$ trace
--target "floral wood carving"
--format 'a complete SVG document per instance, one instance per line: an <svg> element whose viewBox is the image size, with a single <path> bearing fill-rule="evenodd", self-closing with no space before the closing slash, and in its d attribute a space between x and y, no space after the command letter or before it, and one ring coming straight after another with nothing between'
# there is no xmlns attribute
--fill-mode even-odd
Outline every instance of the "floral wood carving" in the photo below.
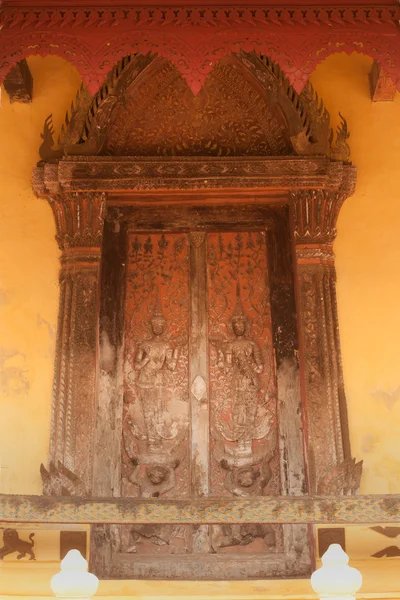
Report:
<svg viewBox="0 0 400 600"><path fill-rule="evenodd" d="M331 244L334 240L336 236L336 223L340 209L345 199L350 195L349 182L346 188L338 191L316 190L299 190L291 193L292 201L294 225L295 226L294 233L297 244Z"/></svg>
<svg viewBox="0 0 400 600"><path fill-rule="evenodd" d="M336 277L332 245L336 235L336 223L341 205L354 189L354 176L350 171L347 183L334 193L324 190L303 190L291 193L292 210L296 251L301 327L301 345L308 431L309 473L311 490L323 494L349 494L358 492L362 470L362 461L357 463L351 456L341 359L336 294Z"/></svg>
<svg viewBox="0 0 400 600"><path fill-rule="evenodd" d="M174 65L165 59L156 58L150 54L126 57L115 66L92 102L83 88L78 92L76 103L68 114L52 158L60 158L64 152L70 155L153 156L210 156L250 155L254 156L327 155L338 161L349 162L350 154L347 140L349 136L345 119L337 130L336 143L329 125L329 114L309 85L299 97L278 66L267 57L241 51L238 56L226 57L215 66L199 94L194 96ZM53 131L50 117L45 121L41 157L50 158Z"/></svg>
<svg viewBox="0 0 400 600"><path fill-rule="evenodd" d="M95 248L100 246L102 238L104 218L105 214L105 193L72 193L51 196L49 201L52 208L56 224L57 230L56 239L61 250L68 250L74 248Z"/></svg>
<svg viewBox="0 0 400 600"><path fill-rule="evenodd" d="M65 7L45 6L41 8L29 0L19 7L7 0L3 5L1 16L0 77L4 79L11 67L21 60L33 54L54 54L62 56L75 65L92 95L99 90L107 73L117 61L130 54L153 52L173 62L195 94L199 92L211 70L221 58L239 50L256 51L272 57L281 67L297 91L301 92L311 73L319 62L334 52L362 52L376 59L397 85L400 79L398 34L399 8L396 4L374 5L335 6L321 0L321 6L232 6L200 7L188 0L188 6L143 7L139 6L87 7L79 0L75 0L75 6Z"/></svg>
<svg viewBox="0 0 400 600"><path fill-rule="evenodd" d="M138 234L129 236L126 305L127 323L126 340L124 413L123 422L124 441L122 449L125 467L123 495L160 496L169 492L168 496L187 495L185 487L187 465L183 464L187 451L183 446L188 424L188 366L187 362L188 294L188 246L185 234L175 236ZM177 481L174 472L180 464L179 475Z"/></svg>
<svg viewBox="0 0 400 600"><path fill-rule="evenodd" d="M79 479L90 493L93 456L92 445L87 439L88 431L92 431L95 417L96 369L97 323L100 263L100 251L105 211L105 193L74 194L56 194L48 198L55 218L57 232L56 237L61 251L60 292L58 326L53 391L50 456L51 463L61 464ZM58 482L67 482L68 478L65 472L52 468L46 473L43 467L42 474L49 489Z"/></svg>
<svg viewBox="0 0 400 600"><path fill-rule="evenodd" d="M213 464L211 479L214 495L232 494L232 488L236 490L235 495L250 495L258 492L273 494L280 488L279 476L275 470L273 479L269 473L269 464L277 450L276 421L276 387L272 353L272 332L267 273L265 232L247 233L232 233L208 234L208 276L209 334L211 345L210 365L212 444L215 460ZM257 476L262 470L263 476Z"/></svg>

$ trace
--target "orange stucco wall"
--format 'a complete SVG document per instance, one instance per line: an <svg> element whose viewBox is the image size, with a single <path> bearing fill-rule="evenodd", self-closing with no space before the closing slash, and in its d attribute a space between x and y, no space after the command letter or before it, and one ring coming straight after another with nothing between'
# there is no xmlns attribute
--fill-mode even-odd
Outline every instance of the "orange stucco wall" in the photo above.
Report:
<svg viewBox="0 0 400 600"><path fill-rule="evenodd" d="M338 308L345 384L349 413L350 429L353 455L364 460L364 470L361 488L361 493L400 493L400 447L398 434L400 426L400 374L399 367L400 313L398 306L400 287L400 168L400 139L397 133L400 126L400 97L397 93L394 102L374 103L370 102L368 76L372 62L368 57L337 55L326 60L311 77L333 118L340 111L348 121L351 134L350 143L352 159L358 170L356 194L345 202L338 220L338 234L335 247L338 284Z"/></svg>
<svg viewBox="0 0 400 600"><path fill-rule="evenodd" d="M58 249L54 239L55 229L51 209L47 202L34 198L31 189L31 170L39 159L38 152L44 119L51 113L59 132L66 111L80 84L78 73L60 58L31 58L29 62L34 82L34 101L31 105L11 104L3 90L0 112L0 355L0 464L6 468L0 470L0 492L40 494L41 485L38 465L47 458L51 405L51 394L58 298Z"/></svg>
<svg viewBox="0 0 400 600"><path fill-rule="evenodd" d="M368 75L373 60L363 56L338 54L320 65L312 77L312 82L329 110L334 124L339 110L347 118L351 134L350 142L353 163L359 168L356 194L345 203L340 215L335 249L337 260L339 317L345 382L348 404L353 455L365 461L361 493L400 493L400 445L397 440L400 427L400 379L398 343L400 336L400 313L398 306L400 291L400 210L400 137L400 97L391 103L370 103ZM34 81L34 102L30 105L10 104L4 92L0 112L0 464L0 493L41 494L39 464L47 461L51 400L51 392L58 296L58 250L54 239L55 229L50 208L46 202L35 198L30 189L31 170L38 159L40 135L45 117L52 112L57 133L80 83L79 76L73 68L60 59L50 57L29 59ZM363 556L383 547L378 535L364 527L358 536L349 532L348 542L353 556ZM46 534L38 532L38 555L46 561L57 558L53 532ZM36 573L39 582L28 594L45 595L50 591ZM309 588L299 583L297 587L284 588L285 593L309 593ZM123 587L113 589L113 594L131 593L132 587ZM9 587L15 584L15 576L9 571ZM283 591L272 587L276 598ZM233 587L225 590L231 595Z"/></svg>

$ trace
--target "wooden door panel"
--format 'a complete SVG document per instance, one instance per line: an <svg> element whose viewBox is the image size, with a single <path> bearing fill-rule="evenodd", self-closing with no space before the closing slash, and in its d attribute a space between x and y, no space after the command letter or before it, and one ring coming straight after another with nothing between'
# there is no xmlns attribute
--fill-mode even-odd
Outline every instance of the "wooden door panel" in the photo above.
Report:
<svg viewBox="0 0 400 600"><path fill-rule="evenodd" d="M277 395L272 328L266 230L258 231L214 232L207 235L207 273L211 434L210 441L211 495L219 497L254 497L262 495L278 495L281 489L277 426ZM214 552L228 553L275 552L282 549L282 530L281 526L255 525L232 525L211 527L212 547Z"/></svg>
<svg viewBox="0 0 400 600"><path fill-rule="evenodd" d="M166 213L162 229L152 228L150 216L145 231L137 225L137 213L133 211L133 220L127 225L124 263L122 371L123 384L120 450L120 494L125 497L161 498L238 497L256 500L257 496L296 493L301 481L304 465L299 418L298 368L293 353L296 344L293 317L284 307L291 306L293 292L289 247L282 243L278 227L286 227L287 213L267 213L268 227L250 221L251 227L247 230L243 211L242 223L218 229L216 217L212 227L190 229L186 220L179 226L174 220L170 230ZM277 576L306 573L310 562L306 527L261 524L165 525L150 523L106 528L108 533L94 532L93 540L106 534L112 540L109 560L98 561L100 575L110 578L146 578L221 579ZM301 546L302 558L294 568L293 561ZM294 468L299 470L293 475L296 488L289 476Z"/></svg>
<svg viewBox="0 0 400 600"><path fill-rule="evenodd" d="M122 496L163 497L181 498L190 495L189 454L188 351L189 321L189 259L188 236L184 234L152 234L128 234L125 301L125 322L124 401L122 447L123 464L122 481Z"/></svg>

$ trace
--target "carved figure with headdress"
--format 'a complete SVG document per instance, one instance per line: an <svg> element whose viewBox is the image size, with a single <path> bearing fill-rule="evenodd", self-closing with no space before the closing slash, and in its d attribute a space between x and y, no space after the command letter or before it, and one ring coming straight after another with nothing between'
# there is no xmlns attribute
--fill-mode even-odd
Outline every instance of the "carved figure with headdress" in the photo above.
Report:
<svg viewBox="0 0 400 600"><path fill-rule="evenodd" d="M225 439L238 441L243 450L249 452L251 442L254 438L254 432L258 407L259 391L261 386L260 377L264 367L260 349L256 342L246 335L248 320L244 312L241 299L239 283L237 283L236 296L236 305L231 318L233 340L218 348L218 366L225 371L229 378L232 398L231 419L231 433L223 433Z"/></svg>
<svg viewBox="0 0 400 600"><path fill-rule="evenodd" d="M151 339L140 342L135 358L135 369L138 373L136 384L138 388L142 407L147 439L150 448L160 446L164 424L163 418L167 407L166 405L167 391L170 386L170 371L175 370L178 359L178 349L173 347L171 343L164 338L167 323L162 310L161 300L157 291L154 311L150 319Z"/></svg>

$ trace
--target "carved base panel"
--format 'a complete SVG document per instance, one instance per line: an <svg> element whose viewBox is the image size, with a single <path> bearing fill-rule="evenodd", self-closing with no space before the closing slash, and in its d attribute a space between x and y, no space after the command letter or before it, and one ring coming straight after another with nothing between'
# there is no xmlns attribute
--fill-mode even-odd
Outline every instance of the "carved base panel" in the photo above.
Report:
<svg viewBox="0 0 400 600"><path fill-rule="evenodd" d="M311 573L311 562L308 544L308 530L306 525L296 525L274 526L257 524L243 525L203 526L159 525L134 525L135 531L141 528L152 528L152 533L166 539L175 536L175 544L170 546L171 553L163 552L163 545L158 545L155 558L154 550L138 553L133 546L122 551L117 548L123 537L122 529L128 530L129 526L122 527L114 526L94 526L92 530L92 540L107 540L108 544L107 561L103 558L101 553L92 550L91 570L103 579L161 579L206 580L252 579L301 577L308 578ZM185 530L192 529L192 535L199 526L205 528L213 539L224 527L226 537L240 529L247 530L247 534L252 541L241 547L227 547L224 551L200 556L192 553L185 546ZM279 552L268 548L268 538L271 528L283 530L282 547Z"/></svg>

